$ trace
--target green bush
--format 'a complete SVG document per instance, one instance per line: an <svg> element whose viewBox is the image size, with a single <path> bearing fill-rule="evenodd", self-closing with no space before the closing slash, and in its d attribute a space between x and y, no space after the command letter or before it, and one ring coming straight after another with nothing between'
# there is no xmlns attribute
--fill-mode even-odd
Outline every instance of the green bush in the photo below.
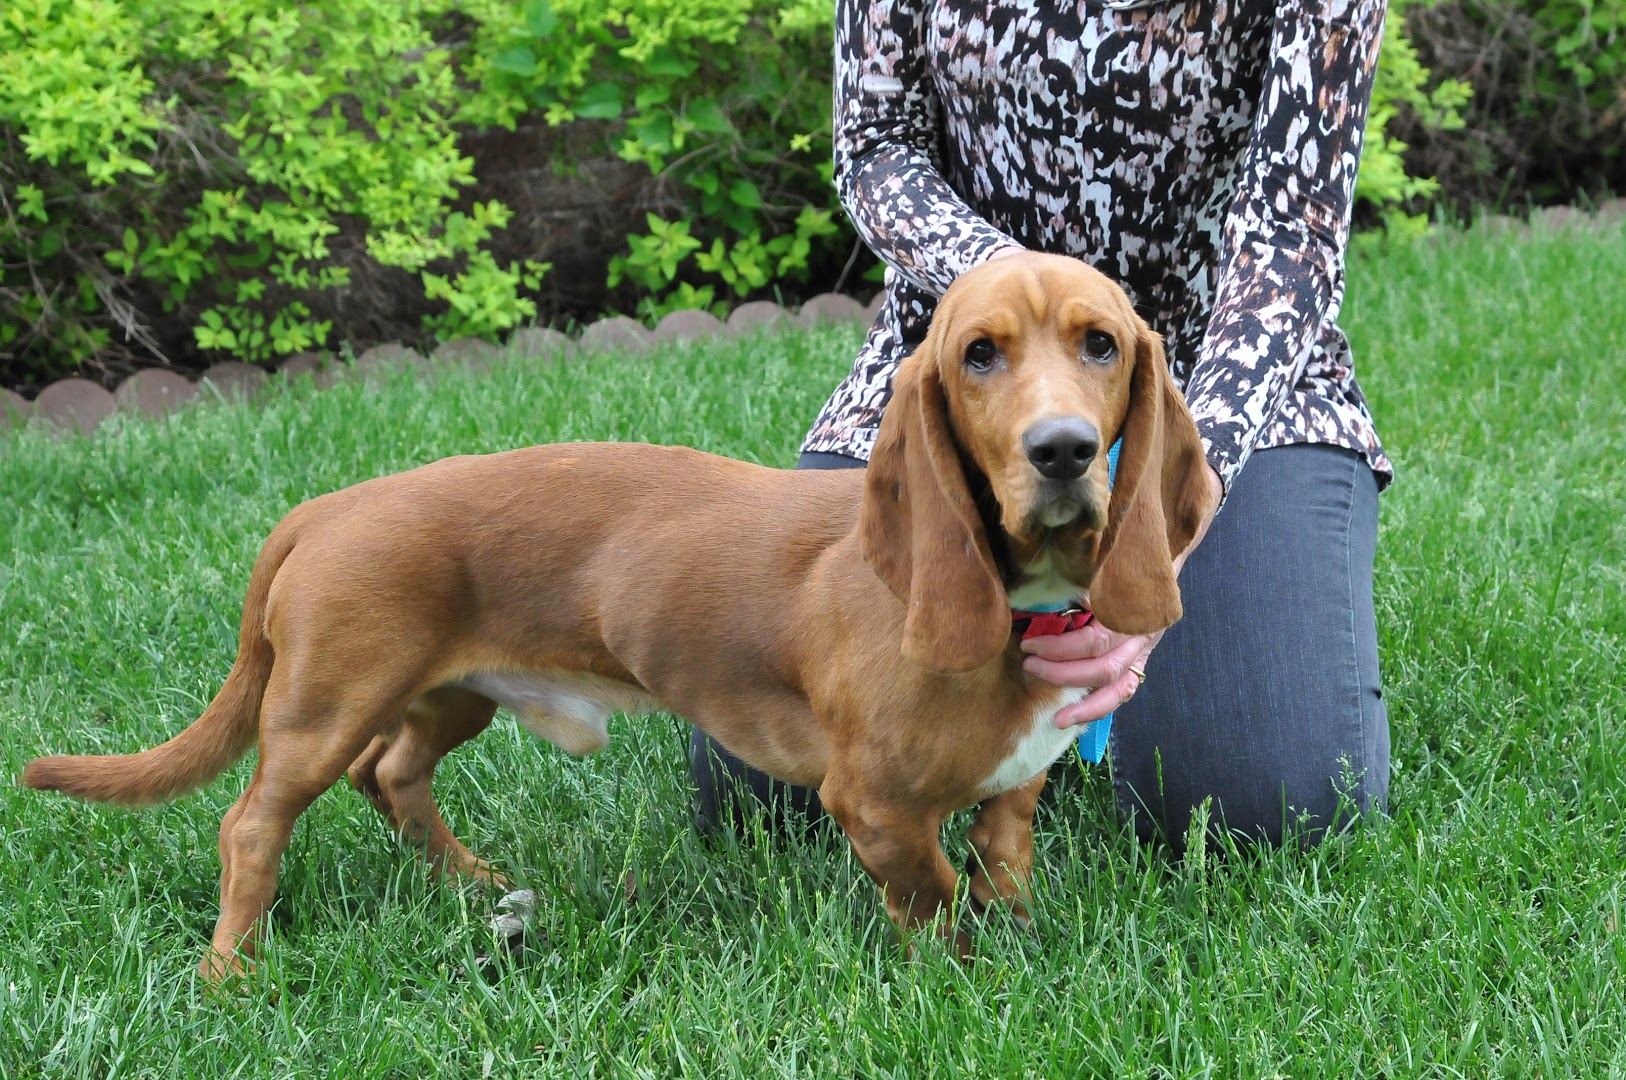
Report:
<svg viewBox="0 0 1626 1080"><path fill-rule="evenodd" d="M1444 79L1430 87L1431 73L1421 62L1405 30L1405 9L1427 5L1434 0L1391 0L1384 30L1384 39L1375 76L1356 194L1369 219L1375 215L1390 233L1413 234L1426 228L1426 217L1405 210L1433 198L1440 187L1432 175L1409 172L1404 156L1408 146L1393 131L1403 114L1429 130L1456 130L1463 125L1460 109L1472 98L1471 86L1459 79Z"/></svg>
<svg viewBox="0 0 1626 1080"><path fill-rule="evenodd" d="M765 3L760 0L526 0L521 4L490 0L467 7L480 23L469 71L481 89L459 116L468 125L512 125L530 109L541 110L549 125L588 120L610 123L607 144L619 158L642 163L662 181L664 212L646 214L647 232L626 236L626 249L609 262L607 285L629 285L639 313L652 318L675 308L715 307L773 285L806 280L816 247L851 246L836 222L839 211L831 188L830 75L833 23L829 0Z"/></svg>
<svg viewBox="0 0 1626 1080"><path fill-rule="evenodd" d="M255 361L334 343L334 313L345 313L344 338L365 337L370 296L416 294L425 336L490 335L538 315L534 295L546 267L531 251L500 254L511 207L480 195L474 162L459 149L464 133L535 117L596 132L601 153L641 162L681 194L665 196L648 234L633 237L609 273L651 299L645 309L716 302L807 273L814 246L839 244L828 180L828 18L809 0L780 6L749 0L469 0L380 0L288 6L261 0L12 0L0 21L0 359L5 383L22 384L94 357L89 372L160 359L194 363L215 353Z"/></svg>
<svg viewBox="0 0 1626 1080"><path fill-rule="evenodd" d="M332 321L311 316L313 297L345 287L354 263L363 257L416 276L425 295L445 303L429 325L448 332L492 332L535 313L517 287L536 280L540 264L498 266L484 245L510 214L503 205L463 200L473 163L459 152L452 118L463 100L452 52L437 43L435 21L456 5L378 0L291 7L258 0L13 0L0 22L0 121L7 133L0 169L15 196L0 227L0 349L24 371L72 365L88 350L103 356L144 350L161 356L186 347L258 361L331 343ZM192 343L156 340L148 325L175 316L192 331ZM357 249L336 258L337 241Z"/></svg>
<svg viewBox="0 0 1626 1080"><path fill-rule="evenodd" d="M1532 205L1584 202L1626 192L1626 0L1445 0L1408 9L1405 22L1420 59L1441 76L1473 81L1474 98L1462 111L1463 127L1432 131L1405 117L1398 130L1411 146L1405 157L1411 169L1439 177L1441 199L1462 215L1484 205L1517 209Z"/></svg>

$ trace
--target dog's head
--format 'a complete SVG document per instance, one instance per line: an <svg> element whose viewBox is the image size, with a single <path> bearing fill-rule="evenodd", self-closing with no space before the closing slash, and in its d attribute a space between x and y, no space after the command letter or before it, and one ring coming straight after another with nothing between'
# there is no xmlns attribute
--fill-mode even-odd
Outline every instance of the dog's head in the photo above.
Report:
<svg viewBox="0 0 1626 1080"><path fill-rule="evenodd" d="M1211 501L1199 436L1167 366L1160 338L1137 316L1122 290L1101 274L1072 258L1029 253L996 260L963 274L941 299L925 342L900 365L867 473L859 530L864 557L908 609L904 654L934 671L967 671L995 656L1010 638L1008 591L1037 566L1076 596L1087 596L1101 623L1123 633L1150 633L1174 623L1182 612L1171 560L1190 543ZM1109 488L1107 449L1122 438L1116 483Z"/></svg>

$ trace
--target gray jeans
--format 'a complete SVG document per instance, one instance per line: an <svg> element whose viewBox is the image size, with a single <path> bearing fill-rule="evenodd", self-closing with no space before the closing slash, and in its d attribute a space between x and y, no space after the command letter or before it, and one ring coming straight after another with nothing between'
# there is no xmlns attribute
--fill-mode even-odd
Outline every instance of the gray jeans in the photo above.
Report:
<svg viewBox="0 0 1626 1080"><path fill-rule="evenodd" d="M1209 821L1248 841L1316 840L1385 802L1389 777L1389 730L1379 677L1373 586L1378 511L1376 478L1357 454L1337 447L1305 444L1255 452L1234 483L1224 508L1181 574L1184 615L1151 655L1146 683L1115 718L1109 746L1118 806L1143 839L1162 838L1179 849L1194 811L1209 799ZM746 766L697 729L691 737L690 764L696 781L698 826L704 831L736 816L745 790L767 805L783 827L813 821L821 814L815 792L781 784ZM863 467L858 460L831 454L804 454L798 468Z"/></svg>

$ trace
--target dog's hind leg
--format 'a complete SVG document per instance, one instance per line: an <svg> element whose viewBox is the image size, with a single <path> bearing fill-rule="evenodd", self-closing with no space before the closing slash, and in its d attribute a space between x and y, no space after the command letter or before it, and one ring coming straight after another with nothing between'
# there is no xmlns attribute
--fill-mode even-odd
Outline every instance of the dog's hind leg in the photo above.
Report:
<svg viewBox="0 0 1626 1080"><path fill-rule="evenodd" d="M999 904L1006 905L1019 924L1025 928L1029 922L1026 904L1033 863L1032 821L1047 774L1041 773L1032 779L982 803L967 838L973 849L967 864L971 901L980 912Z"/></svg>
<svg viewBox="0 0 1626 1080"><path fill-rule="evenodd" d="M302 679L296 686L286 672L300 666L279 657L264 694L260 717L260 759L249 786L222 821L219 844L222 866L220 916L199 973L212 982L243 972L255 954L262 928L261 920L275 898L279 866L297 818L324 791L337 781L373 736L400 717L410 690L391 692L383 679Z"/></svg>
<svg viewBox="0 0 1626 1080"><path fill-rule="evenodd" d="M446 686L423 694L409 706L398 731L376 737L348 769L349 782L366 796L407 843L422 850L432 865L445 872L487 879L500 886L506 882L454 836L442 818L432 794L432 778L441 759L452 750L481 733L490 723L497 707L489 698L465 689Z"/></svg>

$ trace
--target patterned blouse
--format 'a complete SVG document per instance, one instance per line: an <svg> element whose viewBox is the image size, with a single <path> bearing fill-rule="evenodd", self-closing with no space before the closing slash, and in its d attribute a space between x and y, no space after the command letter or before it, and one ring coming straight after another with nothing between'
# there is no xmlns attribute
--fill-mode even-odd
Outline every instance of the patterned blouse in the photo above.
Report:
<svg viewBox="0 0 1626 1080"><path fill-rule="evenodd" d="M1337 326L1354 184L1385 12L1384 0L839 0L836 31L835 154L839 195L864 240L887 265L885 299L854 366L818 417L803 449L868 458L896 365L923 338L938 298L957 275L1011 245L1079 256L1125 285L1141 314L1165 337L1172 370L1187 396L1212 463L1228 487L1253 449L1314 441L1359 451L1384 483L1393 475L1354 377L1350 346Z"/></svg>

